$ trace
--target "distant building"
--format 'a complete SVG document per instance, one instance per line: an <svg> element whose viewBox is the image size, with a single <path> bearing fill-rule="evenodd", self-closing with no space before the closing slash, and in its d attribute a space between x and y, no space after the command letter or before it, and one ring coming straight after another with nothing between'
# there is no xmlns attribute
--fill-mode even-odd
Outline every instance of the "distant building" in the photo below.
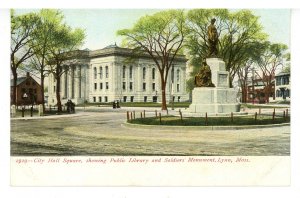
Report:
<svg viewBox="0 0 300 198"><path fill-rule="evenodd" d="M19 105L39 104L43 103L42 102L42 89L40 85L30 76L29 72L26 73L28 74L24 77L20 77L17 79L16 98L16 104ZM11 94L10 92L11 98L11 103L13 100L13 78L11 81Z"/></svg>
<svg viewBox="0 0 300 198"><path fill-rule="evenodd" d="M280 101L285 100L290 101L291 92L290 85L290 73L288 72L281 72L275 76L276 81L275 85L276 95L275 99L276 101Z"/></svg>
<svg viewBox="0 0 300 198"><path fill-rule="evenodd" d="M70 98L74 103L79 104L85 101L90 102L111 102L117 100L124 102L162 102L161 83L160 74L152 58L147 54L143 54L133 58L132 50L125 48L121 48L116 45L111 45L102 49L93 51L85 50L79 50L74 53L73 58L65 62L63 66L65 72L61 77L60 93L63 105ZM166 98L167 102L174 101L176 102L189 100L186 91L186 65L187 59L183 56L179 55L174 58L172 69L169 70L166 88ZM56 83L54 77L50 75L48 92L49 96L48 100L48 104L56 104Z"/></svg>
<svg viewBox="0 0 300 198"><path fill-rule="evenodd" d="M247 103L266 103L268 102L266 96L266 78L262 78L264 79L256 79L250 82L247 87ZM269 98L269 102L274 100L275 98L275 88L274 77L272 77L273 80L271 81L270 88Z"/></svg>

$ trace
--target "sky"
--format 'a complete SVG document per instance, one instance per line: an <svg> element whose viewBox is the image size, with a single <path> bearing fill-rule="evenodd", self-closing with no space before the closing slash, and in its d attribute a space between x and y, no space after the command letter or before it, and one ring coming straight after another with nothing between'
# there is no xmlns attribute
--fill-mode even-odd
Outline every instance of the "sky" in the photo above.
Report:
<svg viewBox="0 0 300 198"><path fill-rule="evenodd" d="M122 41L122 37L116 35L116 32L121 29L133 27L134 23L141 17L147 14L150 15L158 11L157 9L80 9L63 9L62 11L65 17L66 23L72 27L83 28L86 32L86 38L85 43L82 47L82 49L88 48L89 49L94 50L103 48L116 42L117 45L120 45ZM289 9L258 9L252 10L256 16L260 16L260 21L264 27L264 31L269 34L269 40L272 42L279 42L290 46L290 15L291 13ZM25 13L33 10L15 10L19 13Z"/></svg>

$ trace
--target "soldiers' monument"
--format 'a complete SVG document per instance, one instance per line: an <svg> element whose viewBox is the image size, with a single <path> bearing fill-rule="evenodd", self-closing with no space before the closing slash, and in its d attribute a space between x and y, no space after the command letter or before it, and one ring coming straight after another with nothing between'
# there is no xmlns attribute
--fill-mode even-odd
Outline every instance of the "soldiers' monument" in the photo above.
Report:
<svg viewBox="0 0 300 198"><path fill-rule="evenodd" d="M240 106L237 100L237 91L229 87L229 72L225 68L225 63L222 59L218 58L218 33L216 28L214 24L217 19L212 19L207 32L208 36L209 52L207 58L203 62L198 74L196 74L195 79L195 87L192 92L192 103L189 107L189 112L194 113L208 113L215 114L222 113L239 112Z"/></svg>

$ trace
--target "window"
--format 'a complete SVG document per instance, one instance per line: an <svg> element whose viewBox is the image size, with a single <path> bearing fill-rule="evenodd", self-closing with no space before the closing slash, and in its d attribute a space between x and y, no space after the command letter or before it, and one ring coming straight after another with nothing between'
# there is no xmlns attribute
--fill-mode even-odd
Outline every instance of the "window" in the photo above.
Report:
<svg viewBox="0 0 300 198"><path fill-rule="evenodd" d="M174 67L173 65L171 72L171 81L174 82Z"/></svg>
<svg viewBox="0 0 300 198"><path fill-rule="evenodd" d="M127 96L123 96L123 102L126 102L127 98Z"/></svg>
<svg viewBox="0 0 300 198"><path fill-rule="evenodd" d="M153 102L157 102L157 96L153 96L152 100L153 98Z"/></svg>
<svg viewBox="0 0 300 198"><path fill-rule="evenodd" d="M143 91L146 91L146 83L143 83Z"/></svg>
<svg viewBox="0 0 300 198"><path fill-rule="evenodd" d="M106 89L109 89L109 85L107 81L106 84Z"/></svg>
<svg viewBox="0 0 300 198"><path fill-rule="evenodd" d="M108 66L105 67L106 78L108 78L109 74L108 71L109 73L108 69Z"/></svg>
<svg viewBox="0 0 300 198"><path fill-rule="evenodd" d="M105 96L105 102L108 102L108 98L109 97Z"/></svg>
<svg viewBox="0 0 300 198"><path fill-rule="evenodd" d="M122 75L123 78L127 77L126 76L126 66L123 66Z"/></svg>
<svg viewBox="0 0 300 198"><path fill-rule="evenodd" d="M147 96L144 96L144 102L147 102Z"/></svg>
<svg viewBox="0 0 300 198"><path fill-rule="evenodd" d="M152 78L154 81L155 77L155 68L152 68Z"/></svg>
<svg viewBox="0 0 300 198"><path fill-rule="evenodd" d="M155 83L152 83L152 90L155 91Z"/></svg>
<svg viewBox="0 0 300 198"><path fill-rule="evenodd" d="M177 84L177 92L181 91L180 90L180 86L181 85Z"/></svg>
<svg viewBox="0 0 300 198"><path fill-rule="evenodd" d="M37 93L37 89L34 89L34 93L36 94Z"/></svg>
<svg viewBox="0 0 300 198"><path fill-rule="evenodd" d="M30 85L30 81L28 79L26 82L26 85ZM54 82L55 82L55 81L54 80Z"/></svg>
<svg viewBox="0 0 300 198"><path fill-rule="evenodd" d="M104 89L103 88L103 83L100 83L100 90Z"/></svg>
<svg viewBox="0 0 300 198"><path fill-rule="evenodd" d="M122 85L123 90L126 90L126 82L123 82Z"/></svg>
<svg viewBox="0 0 300 198"><path fill-rule="evenodd" d="M36 85L35 81L32 81L32 85L35 86Z"/></svg>
<svg viewBox="0 0 300 198"><path fill-rule="evenodd" d="M181 70L177 69L177 74L176 72L177 77L176 75L177 83L180 79L180 71Z"/></svg>
<svg viewBox="0 0 300 198"><path fill-rule="evenodd" d="M134 102L134 96L131 96L130 98L130 102Z"/></svg>
<svg viewBox="0 0 300 198"><path fill-rule="evenodd" d="M96 102L96 97L93 97L93 102Z"/></svg>
<svg viewBox="0 0 300 198"><path fill-rule="evenodd" d="M102 97L99 97L99 102L102 102Z"/></svg>
<svg viewBox="0 0 300 198"><path fill-rule="evenodd" d="M278 77L276 79L276 85L281 85L281 79L282 78Z"/></svg>
<svg viewBox="0 0 300 198"><path fill-rule="evenodd" d="M94 79L97 79L97 69L98 68L94 67Z"/></svg>
<svg viewBox="0 0 300 198"><path fill-rule="evenodd" d="M97 83L94 83L94 90L97 90Z"/></svg>
<svg viewBox="0 0 300 198"><path fill-rule="evenodd" d="M56 87L54 85L53 90L54 93L56 91Z"/></svg>
<svg viewBox="0 0 300 198"><path fill-rule="evenodd" d="M179 95L178 98L178 102L180 102L181 97Z"/></svg>
<svg viewBox="0 0 300 198"><path fill-rule="evenodd" d="M23 88L21 89L22 93L26 93L26 88Z"/></svg>
<svg viewBox="0 0 300 198"><path fill-rule="evenodd" d="M143 71L142 71L143 73L142 76L144 80L146 76L146 69L147 68L143 67Z"/></svg>
<svg viewBox="0 0 300 198"><path fill-rule="evenodd" d="M286 97L290 97L290 94L288 89L286 90L285 91L285 95Z"/></svg>
<svg viewBox="0 0 300 198"><path fill-rule="evenodd" d="M101 65L100 70L99 74L101 80L103 77L103 69Z"/></svg>
<svg viewBox="0 0 300 198"><path fill-rule="evenodd" d="M130 66L129 74L129 78L132 79L133 72L133 68L134 67Z"/></svg>
<svg viewBox="0 0 300 198"><path fill-rule="evenodd" d="M134 90L133 89L133 82L130 82L129 87L130 91Z"/></svg>

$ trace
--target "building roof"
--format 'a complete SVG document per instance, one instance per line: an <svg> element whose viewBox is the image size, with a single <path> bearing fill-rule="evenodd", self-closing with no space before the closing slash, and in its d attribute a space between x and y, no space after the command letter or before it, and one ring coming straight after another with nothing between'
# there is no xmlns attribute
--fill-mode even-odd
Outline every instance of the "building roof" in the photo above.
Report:
<svg viewBox="0 0 300 198"><path fill-rule="evenodd" d="M28 78L26 77L21 77L17 78L17 85L16 83L17 86L23 82ZM11 79L10 84L12 87L13 85L13 79Z"/></svg>
<svg viewBox="0 0 300 198"><path fill-rule="evenodd" d="M136 56L134 55L134 51L133 49L125 48L120 47L115 44L117 43L110 45L109 45L101 49L95 50L75 50L71 52L68 52L69 59L86 59L98 57L117 56L131 57ZM184 55L177 55L175 58L176 61L179 61L186 62L187 60ZM144 52L137 54L137 56L140 58L151 58L151 57L148 53Z"/></svg>
<svg viewBox="0 0 300 198"><path fill-rule="evenodd" d="M115 48L119 48L116 43L115 44L109 45L102 49Z"/></svg>
<svg viewBox="0 0 300 198"><path fill-rule="evenodd" d="M291 72L281 72L277 74L276 77L280 76L284 76L288 75L289 77L290 73Z"/></svg>

